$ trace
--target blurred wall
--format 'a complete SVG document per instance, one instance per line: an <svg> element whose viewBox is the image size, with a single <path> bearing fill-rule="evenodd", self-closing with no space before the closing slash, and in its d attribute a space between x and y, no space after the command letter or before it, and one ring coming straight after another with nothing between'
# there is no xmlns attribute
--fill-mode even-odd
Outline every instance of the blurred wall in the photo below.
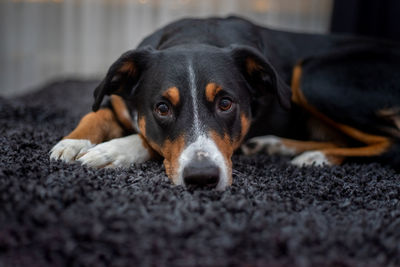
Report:
<svg viewBox="0 0 400 267"><path fill-rule="evenodd" d="M0 43L0 95L15 95L31 89L47 81L66 77L99 78L104 74L111 63L123 52L136 46L142 38L161 26L178 18L192 16L198 17L219 16L234 14L244 16L259 24L275 28L298 31L325 33L329 30L332 0L0 0L0 32L2 39Z"/></svg>

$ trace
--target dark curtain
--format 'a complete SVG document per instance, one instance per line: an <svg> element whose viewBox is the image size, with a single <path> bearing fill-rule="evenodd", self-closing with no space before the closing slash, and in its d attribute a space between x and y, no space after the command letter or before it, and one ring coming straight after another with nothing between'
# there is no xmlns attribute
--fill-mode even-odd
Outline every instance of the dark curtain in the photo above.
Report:
<svg viewBox="0 0 400 267"><path fill-rule="evenodd" d="M331 32L336 33L350 33L360 35L369 36L400 41L400 0L335 0L332 17Z"/></svg>

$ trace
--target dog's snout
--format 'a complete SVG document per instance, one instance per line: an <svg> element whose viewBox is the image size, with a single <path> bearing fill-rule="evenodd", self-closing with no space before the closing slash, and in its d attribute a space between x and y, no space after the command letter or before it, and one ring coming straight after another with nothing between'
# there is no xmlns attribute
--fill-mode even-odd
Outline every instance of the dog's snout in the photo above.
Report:
<svg viewBox="0 0 400 267"><path fill-rule="evenodd" d="M185 185L190 186L216 187L219 181L220 177L220 168L211 161L205 157L198 157L185 167L183 171L183 178Z"/></svg>

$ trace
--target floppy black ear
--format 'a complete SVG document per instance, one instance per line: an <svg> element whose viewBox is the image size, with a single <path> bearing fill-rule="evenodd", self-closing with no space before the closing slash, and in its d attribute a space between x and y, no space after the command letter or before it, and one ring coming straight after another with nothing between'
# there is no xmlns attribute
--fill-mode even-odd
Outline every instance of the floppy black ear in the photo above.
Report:
<svg viewBox="0 0 400 267"><path fill-rule="evenodd" d="M105 95L115 94L124 97L131 95L140 78L140 76L145 67L152 50L150 47L147 47L128 51L120 56L110 67L105 77L97 87L94 92L94 96L95 100L91 110L97 111L99 108Z"/></svg>
<svg viewBox="0 0 400 267"><path fill-rule="evenodd" d="M233 46L231 52L235 62L244 76L246 80L254 90L256 95L264 95L268 89L272 89L278 97L279 102L284 108L289 109L291 106L291 88L285 83L271 64L265 57L254 48L247 46Z"/></svg>

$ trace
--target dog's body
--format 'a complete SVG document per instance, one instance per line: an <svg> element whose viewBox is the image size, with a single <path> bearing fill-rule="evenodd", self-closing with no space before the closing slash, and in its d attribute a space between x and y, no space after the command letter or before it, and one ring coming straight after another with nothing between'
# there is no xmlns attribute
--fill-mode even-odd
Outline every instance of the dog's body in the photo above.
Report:
<svg viewBox="0 0 400 267"><path fill-rule="evenodd" d="M100 167L124 167L161 155L168 175L175 184L207 184L222 189L232 182L231 155L246 138L251 138L241 149L246 155L262 151L297 156L291 161L298 165L340 164L346 157L379 158L396 167L400 162L400 46L387 42L349 37L287 33L260 27L240 18L231 17L226 19L186 19L170 24L146 38L137 48L122 55L111 67L107 75L95 92L94 112L85 116L75 130L56 145L52 150L51 158L69 161L77 159L86 165ZM104 95L112 95L108 104L99 110Z"/></svg>

